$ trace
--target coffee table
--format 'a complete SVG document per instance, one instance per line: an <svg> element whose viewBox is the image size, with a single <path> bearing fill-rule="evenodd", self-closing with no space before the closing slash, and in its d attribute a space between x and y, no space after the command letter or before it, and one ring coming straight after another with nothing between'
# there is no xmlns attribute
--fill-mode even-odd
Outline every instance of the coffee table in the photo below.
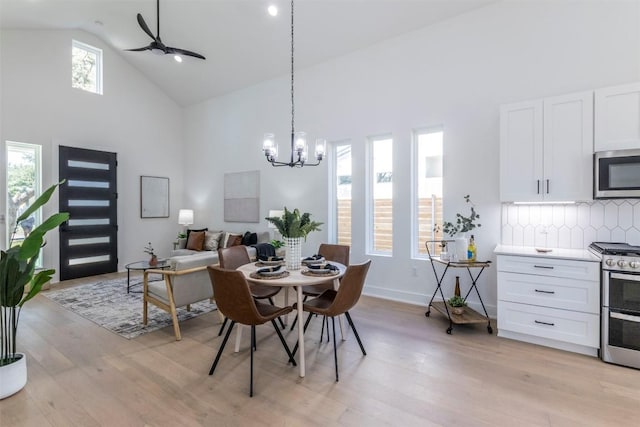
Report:
<svg viewBox="0 0 640 427"><path fill-rule="evenodd" d="M130 293L130 274L131 270L143 271L143 272L149 269L166 269L170 267L170 264L168 260L158 260L157 265L150 265L148 261L138 261L127 264L125 267L127 270L127 293Z"/></svg>

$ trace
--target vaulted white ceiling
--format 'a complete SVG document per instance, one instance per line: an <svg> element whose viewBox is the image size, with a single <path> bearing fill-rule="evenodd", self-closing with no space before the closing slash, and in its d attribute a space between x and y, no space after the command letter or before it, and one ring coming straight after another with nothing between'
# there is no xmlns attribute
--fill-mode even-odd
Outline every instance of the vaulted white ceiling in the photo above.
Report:
<svg viewBox="0 0 640 427"><path fill-rule="evenodd" d="M207 57L206 61L186 57L182 63L175 62L171 55L157 56L150 52L127 52L123 49L147 46L151 40L138 25L135 14L141 13L152 32L156 34L156 0L0 0L0 29L81 29L96 35L122 54L125 59L159 86L178 103L184 106L287 74L290 66L290 1L274 0L160 0L160 25L162 41L167 45L197 52ZM418 29L486 5L496 0L295 0L295 69L308 66L372 45L385 39ZM274 3L280 8L277 17L268 16L267 7Z"/></svg>

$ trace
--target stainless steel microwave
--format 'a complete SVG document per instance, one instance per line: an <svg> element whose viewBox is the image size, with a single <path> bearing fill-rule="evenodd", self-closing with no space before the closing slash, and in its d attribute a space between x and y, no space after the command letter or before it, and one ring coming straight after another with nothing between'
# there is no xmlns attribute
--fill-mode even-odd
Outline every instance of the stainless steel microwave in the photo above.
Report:
<svg viewBox="0 0 640 427"><path fill-rule="evenodd" d="M631 149L629 150L621 150L597 152L594 155L594 199L600 199L623 198L640 198L640 149Z"/></svg>

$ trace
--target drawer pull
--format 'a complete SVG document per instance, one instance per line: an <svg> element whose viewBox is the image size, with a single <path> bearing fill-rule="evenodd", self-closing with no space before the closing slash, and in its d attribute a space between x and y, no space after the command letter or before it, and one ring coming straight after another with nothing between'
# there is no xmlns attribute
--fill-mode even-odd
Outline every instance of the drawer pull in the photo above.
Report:
<svg viewBox="0 0 640 427"><path fill-rule="evenodd" d="M533 321L537 324L539 324L551 326L555 326L555 324L553 323L546 322L535 320Z"/></svg>
<svg viewBox="0 0 640 427"><path fill-rule="evenodd" d="M554 266L535 265L534 264L534 268L550 269L554 269Z"/></svg>
<svg viewBox="0 0 640 427"><path fill-rule="evenodd" d="M547 294L555 294L555 291L550 291L535 289L535 292Z"/></svg>

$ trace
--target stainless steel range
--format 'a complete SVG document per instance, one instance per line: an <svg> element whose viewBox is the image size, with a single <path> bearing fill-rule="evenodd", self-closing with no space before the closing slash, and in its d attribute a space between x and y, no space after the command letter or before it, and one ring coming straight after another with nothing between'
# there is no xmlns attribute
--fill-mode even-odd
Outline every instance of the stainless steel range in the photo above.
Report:
<svg viewBox="0 0 640 427"><path fill-rule="evenodd" d="M616 243L594 242L589 246L589 250L601 258L602 274L601 349L600 356L606 362L632 367L640 369L640 246L634 246L624 243Z"/></svg>

